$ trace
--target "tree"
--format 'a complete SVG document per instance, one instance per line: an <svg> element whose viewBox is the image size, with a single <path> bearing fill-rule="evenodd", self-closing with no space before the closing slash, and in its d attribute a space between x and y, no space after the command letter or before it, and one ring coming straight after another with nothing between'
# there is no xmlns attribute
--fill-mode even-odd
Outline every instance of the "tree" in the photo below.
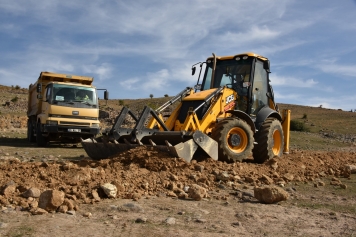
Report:
<svg viewBox="0 0 356 237"><path fill-rule="evenodd" d="M148 96L152 99L154 96L155 95L151 94Z"/></svg>

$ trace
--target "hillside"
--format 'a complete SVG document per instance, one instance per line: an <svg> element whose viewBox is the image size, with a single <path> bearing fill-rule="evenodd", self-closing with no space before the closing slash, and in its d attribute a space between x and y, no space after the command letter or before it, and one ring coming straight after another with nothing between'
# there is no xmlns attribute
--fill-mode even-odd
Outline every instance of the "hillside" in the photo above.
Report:
<svg viewBox="0 0 356 237"><path fill-rule="evenodd" d="M305 127L308 132L291 132L291 147L305 149L325 149L325 144L328 144L327 149L336 149L356 145L356 113L332 109L288 104L278 104L280 109L291 109L291 119L304 123ZM26 128L27 124L27 119L26 115L27 107L27 94L28 90L21 88L4 86L0 85L0 129ZM160 98L134 99L112 99L108 101L100 100L100 118L103 128L111 127L116 117L124 106L129 107L138 116L146 104L154 109L158 107L170 99L172 97L162 97ZM168 111L172 111L173 106L169 106Z"/></svg>

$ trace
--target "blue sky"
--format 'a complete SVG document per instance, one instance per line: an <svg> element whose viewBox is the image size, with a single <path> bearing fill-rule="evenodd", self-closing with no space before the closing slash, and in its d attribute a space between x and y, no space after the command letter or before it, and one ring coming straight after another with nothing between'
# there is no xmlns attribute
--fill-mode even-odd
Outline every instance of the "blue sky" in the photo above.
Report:
<svg viewBox="0 0 356 237"><path fill-rule="evenodd" d="M271 79L277 103L305 105L347 110L356 108L356 0L327 1L323 0L271 0L267 1L255 0L182 0L178 1L156 0L149 1L139 0L132 1L94 0L90 1L78 0L0 0L0 84L26 87L37 79L41 71L46 71L93 76L96 87L109 89L111 99L147 98L152 94L156 97L162 97L166 94L172 96L188 86L195 86L197 75L191 77L191 64L204 61L214 53L219 56L231 55L251 51L269 58L271 62Z"/></svg>

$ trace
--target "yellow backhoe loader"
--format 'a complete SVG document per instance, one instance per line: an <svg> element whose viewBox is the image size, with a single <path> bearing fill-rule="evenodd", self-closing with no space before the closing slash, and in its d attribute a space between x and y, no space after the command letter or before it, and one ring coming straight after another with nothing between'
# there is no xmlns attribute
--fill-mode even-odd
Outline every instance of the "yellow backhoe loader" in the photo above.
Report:
<svg viewBox="0 0 356 237"><path fill-rule="evenodd" d="M270 158L289 152L289 138L290 110L284 110L281 114L276 104L269 78L270 70L270 63L268 59L254 53L244 53L231 56L225 56L219 57L214 54L204 62L193 65L191 75L195 75L196 65L200 64L200 70L197 85L193 88L186 88L155 111L147 106L138 118L129 108L124 107L115 121L114 126L98 139L87 139L82 141L83 146L89 156L94 159L102 159L111 157L119 153L140 145L154 146L161 150L167 151L174 157L180 157L190 162L198 152L214 159L230 162L239 161L253 156L254 160L261 163ZM135 128L123 128L122 124L127 116L131 116L136 122ZM168 106L180 101L168 118L164 120L162 113ZM203 67L205 70L201 84L200 79Z"/></svg>

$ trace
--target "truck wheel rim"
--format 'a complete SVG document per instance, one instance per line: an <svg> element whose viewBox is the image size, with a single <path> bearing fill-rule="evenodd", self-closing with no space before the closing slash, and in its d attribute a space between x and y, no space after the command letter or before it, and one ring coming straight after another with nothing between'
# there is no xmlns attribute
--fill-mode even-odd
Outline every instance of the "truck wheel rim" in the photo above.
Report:
<svg viewBox="0 0 356 237"><path fill-rule="evenodd" d="M281 134L279 130L275 130L273 133L273 141L272 150L274 155L279 155L281 148Z"/></svg>
<svg viewBox="0 0 356 237"><path fill-rule="evenodd" d="M227 135L227 142L229 149L236 153L240 153L244 151L246 149L248 142L247 134L246 133L243 129L236 127L230 130Z"/></svg>

